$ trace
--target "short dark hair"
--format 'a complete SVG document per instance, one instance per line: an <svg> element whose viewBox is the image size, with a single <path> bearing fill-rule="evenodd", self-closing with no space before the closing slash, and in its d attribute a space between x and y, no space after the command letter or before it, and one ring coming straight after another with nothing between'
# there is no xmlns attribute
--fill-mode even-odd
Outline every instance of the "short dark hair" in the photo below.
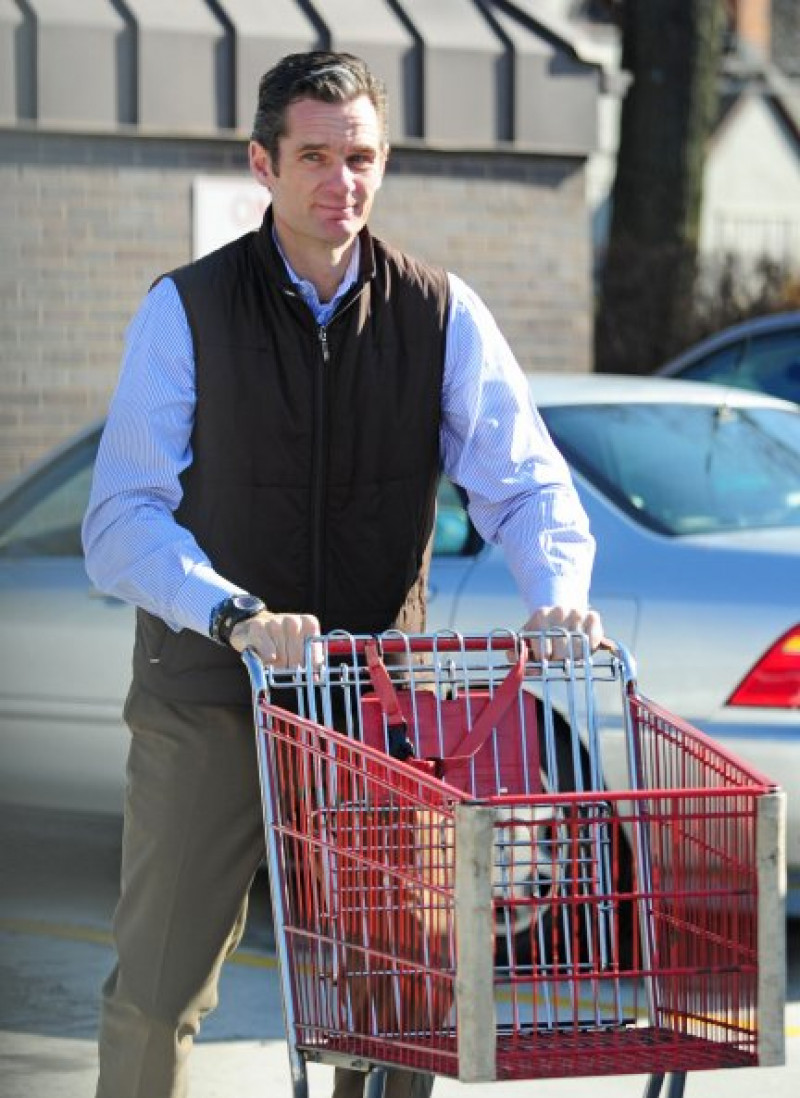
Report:
<svg viewBox="0 0 800 1098"><path fill-rule="evenodd" d="M326 102L347 102L366 94L375 108L382 134L384 145L388 147L385 86L368 68L364 61L347 52L312 51L285 56L262 77L259 85L258 102L251 136L269 152L274 167L278 165L279 141L286 132L286 109L298 99L311 98Z"/></svg>

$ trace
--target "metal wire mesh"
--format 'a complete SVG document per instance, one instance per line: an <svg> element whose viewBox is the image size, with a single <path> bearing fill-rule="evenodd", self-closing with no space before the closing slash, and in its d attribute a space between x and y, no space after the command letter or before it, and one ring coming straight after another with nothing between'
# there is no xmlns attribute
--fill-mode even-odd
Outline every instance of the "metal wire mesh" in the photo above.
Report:
<svg viewBox="0 0 800 1098"><path fill-rule="evenodd" d="M393 1064L463 1078L464 1044L491 1025L492 1053L487 1078L507 1079L688 1070L757 1064L758 1059L758 881L755 850L758 802L773 786L692 729L634 693L614 658L533 670L519 687L537 698L533 728L526 703L518 705L514 734L536 736L535 754L503 752L497 728L487 743L497 791L475 795L474 768L461 771L461 789L360 742L368 683L356 648L353 655L317 675L304 693L305 718L259 699L256 711L267 831L273 847L279 928L285 947L293 1040L308 1055L337 1062ZM493 695L508 667L484 658L481 676L459 653L426 653L422 667L407 660L391 674L412 696L424 690L440 700L476 690ZM486 922L469 922L456 881L458 868L482 855L466 845L458 813L490 811ZM611 684L627 737L630 773L624 788L605 788L600 730L610 708L595 697L599 683ZM475 926L490 926L491 969L477 1013L460 998L459 945ZM418 745L442 735L441 704L411 700L404 711ZM533 756L541 766L535 782L518 768ZM415 712L435 728L414 727Z"/></svg>

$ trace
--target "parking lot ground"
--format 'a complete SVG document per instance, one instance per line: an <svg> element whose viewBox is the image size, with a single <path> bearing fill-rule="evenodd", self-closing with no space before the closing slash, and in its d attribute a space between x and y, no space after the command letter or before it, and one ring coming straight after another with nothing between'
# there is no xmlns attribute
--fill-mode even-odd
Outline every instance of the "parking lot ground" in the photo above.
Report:
<svg viewBox="0 0 800 1098"><path fill-rule="evenodd" d="M39 813L0 811L0 1098L92 1098L96 1075L96 1035L99 988L114 961L109 929L115 896L119 831L116 821L56 820ZM277 967L271 942L264 881L258 881L252 896L252 918L242 948L224 968L219 1009L207 1020L192 1059L191 1098L291 1098L290 1074L284 1039ZM788 1065L778 1068L689 1074L686 1095L707 1098L794 1098L800 1091L800 923L789 924L789 1000L786 1016ZM438 1098L512 1098L533 1095L539 1098L633 1098L644 1095L644 1075L464 1086L452 1080L438 1080L435 1093ZM309 1072L311 1098L328 1098L332 1070L311 1064Z"/></svg>

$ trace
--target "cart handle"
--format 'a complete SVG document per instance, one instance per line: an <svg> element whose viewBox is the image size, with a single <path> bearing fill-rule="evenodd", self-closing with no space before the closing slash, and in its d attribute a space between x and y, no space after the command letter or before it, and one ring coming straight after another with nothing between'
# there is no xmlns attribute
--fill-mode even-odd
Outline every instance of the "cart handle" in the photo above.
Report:
<svg viewBox="0 0 800 1098"><path fill-rule="evenodd" d="M511 651L516 650L522 641L519 635L511 631L494 634L463 635L451 633L420 635L416 636L383 634L372 636L341 635L331 634L324 638L326 653L331 656L356 655L366 655L368 644L377 645L381 652L391 654L445 652L466 652ZM581 635L560 627L541 631L541 635L560 636ZM600 647L608 647L614 653L617 647L612 642L604 643ZM321 638L314 638L318 643Z"/></svg>
<svg viewBox="0 0 800 1098"><path fill-rule="evenodd" d="M341 632L306 640L307 652L311 651L310 645L324 641L326 656L335 657L348 656L365 656L367 643L376 643L381 653L391 654L487 652L514 652L525 642L523 636L510 630L479 634L462 634L455 632L409 635L396 630L385 634L358 635ZM605 651L616 660L621 668L625 688L629 693L637 689L637 668L635 658L623 643L605 636L598 645L598 651ZM585 635L562 627L552 627L546 630L524 634L528 636L572 637Z"/></svg>

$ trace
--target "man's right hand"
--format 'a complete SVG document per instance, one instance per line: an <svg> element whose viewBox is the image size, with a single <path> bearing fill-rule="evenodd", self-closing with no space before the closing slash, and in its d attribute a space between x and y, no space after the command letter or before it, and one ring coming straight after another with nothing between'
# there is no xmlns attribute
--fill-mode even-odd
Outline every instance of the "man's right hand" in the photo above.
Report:
<svg viewBox="0 0 800 1098"><path fill-rule="evenodd" d="M318 619L310 614L275 613L265 610L233 627L230 637L230 645L239 652L251 647L265 665L280 669L292 669L305 665L305 638L320 635L320 625Z"/></svg>

